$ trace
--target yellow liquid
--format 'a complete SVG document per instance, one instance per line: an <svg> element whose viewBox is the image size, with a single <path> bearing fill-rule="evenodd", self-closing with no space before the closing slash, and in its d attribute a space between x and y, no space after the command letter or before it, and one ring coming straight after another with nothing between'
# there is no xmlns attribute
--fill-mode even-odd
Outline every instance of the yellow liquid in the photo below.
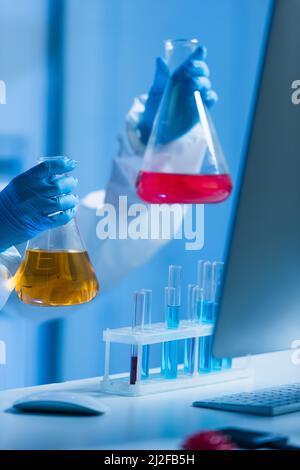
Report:
<svg viewBox="0 0 300 470"><path fill-rule="evenodd" d="M98 282L87 252L57 251L31 250L27 250L24 260L15 276L15 286L17 294L21 301L27 304L46 306L67 306L85 303L91 301L97 294L99 290Z"/></svg>

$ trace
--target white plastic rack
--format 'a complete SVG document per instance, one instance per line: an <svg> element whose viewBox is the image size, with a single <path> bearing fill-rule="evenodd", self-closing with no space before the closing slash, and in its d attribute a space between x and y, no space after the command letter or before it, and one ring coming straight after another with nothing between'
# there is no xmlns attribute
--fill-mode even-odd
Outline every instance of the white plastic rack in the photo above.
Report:
<svg viewBox="0 0 300 470"><path fill-rule="evenodd" d="M182 321L179 328L175 329L167 329L164 323L156 323L147 328L141 329L135 329L128 327L113 329L108 329L103 332L103 339L105 343L105 369L103 378L101 381L101 391L108 393L127 396L136 396L186 388L190 387L210 385L229 381L251 379L253 375L253 371L249 366L245 367L234 367L215 372L203 373L198 373L199 342L199 338L211 335L213 331L213 325L192 323L187 321ZM183 369L183 365L178 365L178 375L176 379L166 379L160 375L160 369L150 369L148 378L142 378L142 368L143 346L165 343L169 341L191 339L195 337L194 371L190 374L185 373ZM110 361L111 343L115 343L133 345L137 345L137 365L136 384L129 384L129 374L123 377L110 375Z"/></svg>

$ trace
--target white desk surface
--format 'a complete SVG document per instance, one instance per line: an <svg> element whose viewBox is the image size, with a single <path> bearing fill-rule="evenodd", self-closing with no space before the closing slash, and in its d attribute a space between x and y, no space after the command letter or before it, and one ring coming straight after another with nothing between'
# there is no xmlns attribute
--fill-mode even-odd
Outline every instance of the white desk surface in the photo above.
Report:
<svg viewBox="0 0 300 470"><path fill-rule="evenodd" d="M98 391L99 378L88 379L25 389L8 390L0 393L0 449L105 449L109 450L134 449L178 449L185 436L197 431L227 426L236 426L251 429L277 432L289 435L292 443L300 445L300 412L271 418L195 408L191 406L192 402L202 397L235 392L245 389L237 382L171 392L135 398L104 395ZM21 414L8 411L15 400L34 391L50 389L81 391L96 396L111 408L111 414L99 416L82 417L34 414ZM277 383L292 383L300 380L300 366L291 365L290 353L268 355L255 361L256 376L254 386L259 388Z"/></svg>

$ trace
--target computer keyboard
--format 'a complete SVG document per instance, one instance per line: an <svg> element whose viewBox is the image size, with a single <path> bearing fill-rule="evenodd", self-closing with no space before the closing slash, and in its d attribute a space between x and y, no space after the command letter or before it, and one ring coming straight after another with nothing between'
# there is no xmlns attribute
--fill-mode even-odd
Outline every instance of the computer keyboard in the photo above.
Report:
<svg viewBox="0 0 300 470"><path fill-rule="evenodd" d="M293 412L300 411L300 383L296 383L257 390L252 392L245 392L208 399L194 402L193 406L197 407L210 408L214 409L232 411L251 414L270 416L275 416Z"/></svg>

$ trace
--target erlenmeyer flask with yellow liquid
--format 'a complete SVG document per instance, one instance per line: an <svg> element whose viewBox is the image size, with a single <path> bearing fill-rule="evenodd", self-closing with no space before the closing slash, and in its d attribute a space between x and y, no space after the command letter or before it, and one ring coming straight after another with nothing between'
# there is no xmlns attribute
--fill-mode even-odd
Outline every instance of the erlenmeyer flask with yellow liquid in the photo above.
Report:
<svg viewBox="0 0 300 470"><path fill-rule="evenodd" d="M28 242L24 259L15 277L15 289L20 300L27 304L42 306L67 306L76 305L88 302L95 298L99 290L97 278L87 252L81 238L75 217L65 225L47 231Z"/></svg>

